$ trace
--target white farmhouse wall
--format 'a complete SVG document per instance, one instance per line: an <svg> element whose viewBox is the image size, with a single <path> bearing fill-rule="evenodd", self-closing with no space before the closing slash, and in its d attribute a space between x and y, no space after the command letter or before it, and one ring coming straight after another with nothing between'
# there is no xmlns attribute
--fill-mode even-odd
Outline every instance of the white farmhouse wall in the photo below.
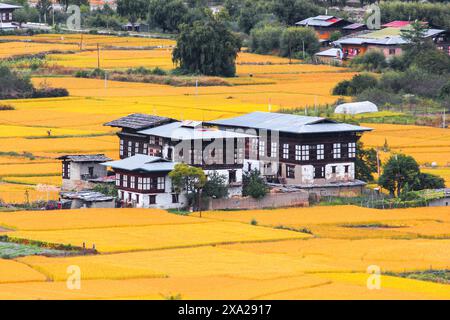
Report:
<svg viewBox="0 0 450 320"><path fill-rule="evenodd" d="M327 181L345 181L354 180L355 178L355 164L351 162L347 163L340 163L330 164L326 165L325 170L325 177ZM332 172L332 168L336 166L336 172L334 175ZM345 167L348 166L348 173L345 173Z"/></svg>
<svg viewBox="0 0 450 320"><path fill-rule="evenodd" d="M303 165L305 166L301 166L301 183L306 184L310 184L314 183L314 166L310 165ZM297 167L296 170L297 172Z"/></svg>
<svg viewBox="0 0 450 320"><path fill-rule="evenodd" d="M62 189L67 191L88 189L93 187L93 184L89 182L82 179L82 175L89 175L89 167L94 167L94 172L93 170L94 176L99 178L107 176L107 168L103 166L98 163L84 163L70 162L70 179L63 179L62 184Z"/></svg>

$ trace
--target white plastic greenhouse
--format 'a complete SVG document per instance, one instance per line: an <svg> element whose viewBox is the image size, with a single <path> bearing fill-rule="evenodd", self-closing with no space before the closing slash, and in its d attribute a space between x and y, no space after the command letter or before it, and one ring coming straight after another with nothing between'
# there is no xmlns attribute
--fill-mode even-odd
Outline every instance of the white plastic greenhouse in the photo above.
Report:
<svg viewBox="0 0 450 320"><path fill-rule="evenodd" d="M349 114L351 115L363 113L369 113L378 112L378 110L377 106L373 103L369 101L364 101L362 102L348 103L342 104L336 107L335 112L337 114Z"/></svg>

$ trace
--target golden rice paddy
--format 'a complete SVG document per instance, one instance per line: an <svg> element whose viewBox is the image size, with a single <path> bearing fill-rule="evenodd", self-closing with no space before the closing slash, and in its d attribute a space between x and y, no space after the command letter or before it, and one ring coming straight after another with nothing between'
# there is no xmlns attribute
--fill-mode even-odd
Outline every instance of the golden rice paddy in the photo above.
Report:
<svg viewBox="0 0 450 320"><path fill-rule="evenodd" d="M381 290L368 290L368 266L376 265L384 272L396 272L450 268L450 219L447 208L398 209L382 211L349 206L229 212L204 212L202 218L196 215L180 216L160 210L109 210L101 209L46 212L0 212L0 233L10 237L78 246L96 247L100 254L74 257L23 257L10 260L0 259L0 299L169 299L175 297L186 299L450 299L449 285L381 275ZM336 83L355 74L343 68L302 64L284 58L241 53L237 60L238 78L226 79L231 85L199 88L72 78L33 78L34 83L68 88L71 96L63 98L13 100L1 102L14 106L16 110L0 112L0 151L9 153L0 155L0 199L9 202L19 202L56 199L58 193L38 191L38 184L60 185L60 162L54 159L63 154L104 153L113 159L118 157L118 140L111 128L103 126L105 122L135 112L148 113L182 119L208 120L229 117L252 111L275 111L281 108L310 108L317 104L333 103L337 98L329 93ZM97 68L97 42L100 47L101 68L120 69L139 66L173 68L170 56L173 40L74 34L70 35L44 35L0 38L11 43L0 43L0 58L55 50L76 52L48 55L48 62L72 68ZM366 146L382 147L386 140L391 151L382 155L383 160L393 152L412 154L422 165L436 163L439 168L423 170L448 178L450 139L448 130L425 127L369 124L376 130L363 136ZM81 290L69 290L66 283L68 266L81 267ZM32 153L35 159L31 159L22 152ZM146 50L139 47L155 47Z"/></svg>
<svg viewBox="0 0 450 320"><path fill-rule="evenodd" d="M448 254L450 238L417 238L406 240L387 234L375 238L357 239L316 234L309 236L299 232L275 229L269 226L283 225L287 227L333 225L383 222L395 225L412 225L429 229L436 228L431 221L450 222L445 208L400 209L383 211L346 206L329 208L323 207L235 212L206 212L202 217L173 215L160 210L136 210L132 209L110 210L98 209L63 212L31 212L1 213L0 226L11 229L7 234L11 237L24 237L35 240L77 244L81 239L89 248L95 240L98 249L120 249L121 252L87 256L65 257L45 257L33 256L0 261L0 268L8 271L6 281L0 278L0 299L166 299L177 296L187 299L437 299L450 299L448 285L381 275L380 290L370 290L367 286L370 274L366 273L368 266L378 266L382 272L398 272L448 268L450 261ZM79 267L81 279L81 290L67 290L66 282L70 265ZM249 219L256 219L259 226L250 225Z"/></svg>

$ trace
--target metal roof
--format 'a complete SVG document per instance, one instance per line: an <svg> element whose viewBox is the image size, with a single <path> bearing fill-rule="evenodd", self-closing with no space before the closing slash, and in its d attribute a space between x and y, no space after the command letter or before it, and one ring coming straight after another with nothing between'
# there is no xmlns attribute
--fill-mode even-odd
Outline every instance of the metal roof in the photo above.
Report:
<svg viewBox="0 0 450 320"><path fill-rule="evenodd" d="M61 197L65 199L75 199L82 200L88 202L101 202L110 201L114 200L114 197L104 195L104 194L97 192L84 190L86 191L72 192L65 192L61 193Z"/></svg>
<svg viewBox="0 0 450 320"><path fill-rule="evenodd" d="M344 19L339 18L332 16L322 15L321 15L314 17L310 17L301 21L297 22L296 25L309 26L321 26L323 27L330 26L336 23L343 21Z"/></svg>
<svg viewBox="0 0 450 320"><path fill-rule="evenodd" d="M341 56L342 50L340 49L334 48L330 48L332 49L325 50L321 52L316 53L315 56L319 56L334 57L339 58Z"/></svg>
<svg viewBox="0 0 450 320"><path fill-rule="evenodd" d="M343 27L343 29L349 30L353 30L363 27L365 27L365 24L359 23L353 23L347 26Z"/></svg>
<svg viewBox="0 0 450 320"><path fill-rule="evenodd" d="M170 138L174 140L203 140L222 139L241 138L245 138L254 137L254 136L246 134L229 131L219 130L211 128L206 128L197 122L195 127L190 126L187 122L174 122L168 124L144 130L138 132L141 134Z"/></svg>
<svg viewBox="0 0 450 320"><path fill-rule="evenodd" d="M400 45L408 43L401 35L401 31L409 28L394 28L390 27L379 30L359 35L356 37L344 37L333 42L335 44L355 44L359 45L363 44L384 45ZM441 29L428 29L425 33L426 38L434 36L446 31Z"/></svg>
<svg viewBox="0 0 450 320"><path fill-rule="evenodd" d="M406 26L412 23L410 21L406 21L396 20L382 25L382 27L391 27L398 28Z"/></svg>
<svg viewBox="0 0 450 320"><path fill-rule="evenodd" d="M164 171L168 172L173 170L176 164L175 162L171 162L158 157L149 156L145 155L136 155L122 160L107 162L103 163L102 165L116 169L131 171L159 172Z"/></svg>
<svg viewBox="0 0 450 320"><path fill-rule="evenodd" d="M172 119L165 117L156 116L152 115L135 113L110 122L103 124L107 126L140 130L151 127L166 123L172 120Z"/></svg>
<svg viewBox="0 0 450 320"><path fill-rule="evenodd" d="M113 160L107 157L103 154L96 154L94 155L64 155L56 159L61 160L68 160L74 162L102 162L109 161Z"/></svg>
<svg viewBox="0 0 450 320"><path fill-rule="evenodd" d="M342 123L338 123L329 119L318 117L301 116L295 115L277 113L259 112L255 112L233 118L211 121L209 123L214 125L223 126L269 130L299 134L319 133L342 132L357 132L370 131L373 129Z"/></svg>
<svg viewBox="0 0 450 320"><path fill-rule="evenodd" d="M22 6L12 5L10 4L0 3L0 9L17 9L22 8Z"/></svg>

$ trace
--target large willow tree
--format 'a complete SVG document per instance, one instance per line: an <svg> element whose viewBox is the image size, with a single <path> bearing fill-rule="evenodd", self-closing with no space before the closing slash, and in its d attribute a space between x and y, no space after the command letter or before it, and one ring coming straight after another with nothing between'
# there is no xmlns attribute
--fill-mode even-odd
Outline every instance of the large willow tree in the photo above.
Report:
<svg viewBox="0 0 450 320"><path fill-rule="evenodd" d="M192 74L200 74L212 76L220 76L231 77L235 75L236 71L235 63L236 57L241 47L241 42L240 38L230 31L224 23L218 19L211 16L208 20L196 21L191 24L184 24L180 26L180 33L177 39L177 45L173 52L173 60L179 67L182 72Z"/></svg>

